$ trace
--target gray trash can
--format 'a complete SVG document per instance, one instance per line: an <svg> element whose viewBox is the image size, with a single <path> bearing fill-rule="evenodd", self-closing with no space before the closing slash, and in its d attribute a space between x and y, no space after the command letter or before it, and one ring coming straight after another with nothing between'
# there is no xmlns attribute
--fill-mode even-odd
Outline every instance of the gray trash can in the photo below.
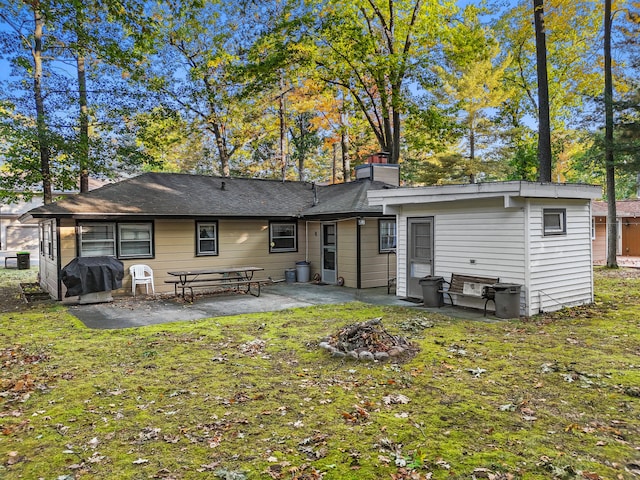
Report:
<svg viewBox="0 0 640 480"><path fill-rule="evenodd" d="M495 291L495 305L496 309L495 314L497 318L519 318L520 314L520 299L521 285L508 283L498 283L491 285Z"/></svg>
<svg viewBox="0 0 640 480"><path fill-rule="evenodd" d="M310 262L306 261L297 261L296 264L297 281L303 283L309 282L310 278Z"/></svg>
<svg viewBox="0 0 640 480"><path fill-rule="evenodd" d="M285 277L286 283L292 283L296 282L296 270L294 269L286 269L285 272Z"/></svg>
<svg viewBox="0 0 640 480"><path fill-rule="evenodd" d="M442 289L444 278L440 276L428 276L420 279L419 282L422 288L423 296L423 303L425 307L440 307L444 305L443 294L438 291Z"/></svg>

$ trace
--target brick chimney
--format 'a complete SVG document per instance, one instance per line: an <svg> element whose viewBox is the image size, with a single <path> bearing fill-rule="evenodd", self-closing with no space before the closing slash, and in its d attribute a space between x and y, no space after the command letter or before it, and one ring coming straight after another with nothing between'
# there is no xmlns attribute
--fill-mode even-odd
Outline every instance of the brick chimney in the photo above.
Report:
<svg viewBox="0 0 640 480"><path fill-rule="evenodd" d="M374 181L380 181L393 186L400 186L400 172L399 165L388 163L389 154L386 152L379 152L370 155L367 158L367 163L355 167L355 176L356 180L365 179L370 179Z"/></svg>

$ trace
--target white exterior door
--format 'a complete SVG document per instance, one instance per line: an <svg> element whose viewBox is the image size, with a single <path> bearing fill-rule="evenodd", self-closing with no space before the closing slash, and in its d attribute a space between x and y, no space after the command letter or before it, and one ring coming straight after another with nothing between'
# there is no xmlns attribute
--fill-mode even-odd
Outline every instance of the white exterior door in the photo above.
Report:
<svg viewBox="0 0 640 480"><path fill-rule="evenodd" d="M408 231L407 272L407 297L422 298L422 288L418 281L422 278L433 274L433 217L427 217L423 218L408 218Z"/></svg>
<svg viewBox="0 0 640 480"><path fill-rule="evenodd" d="M337 240L337 227L336 223L326 223L322 225L322 281L326 283L335 284L337 281L337 258L336 254Z"/></svg>

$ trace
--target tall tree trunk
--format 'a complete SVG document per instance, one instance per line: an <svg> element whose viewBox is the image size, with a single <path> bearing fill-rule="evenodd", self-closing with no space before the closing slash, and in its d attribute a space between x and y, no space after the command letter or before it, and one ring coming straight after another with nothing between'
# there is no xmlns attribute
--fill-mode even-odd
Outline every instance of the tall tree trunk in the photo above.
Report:
<svg viewBox="0 0 640 480"><path fill-rule="evenodd" d="M351 182L351 172L349 151L350 145L350 141L349 134L344 124L341 130L341 153L342 157L343 179L344 182Z"/></svg>
<svg viewBox="0 0 640 480"><path fill-rule="evenodd" d="M229 155L225 139L222 133L221 126L215 120L210 124L213 132L216 143L216 146L218 151L221 169L221 176L226 177L230 177Z"/></svg>
<svg viewBox="0 0 640 480"><path fill-rule="evenodd" d="M42 177L43 195L44 204L48 204L52 202L52 189L50 167L50 149L47 131L44 102L42 88L42 77L43 73L42 56L42 50L43 46L42 41L44 25L44 18L40 9L40 4L36 1L31 4L33 9L35 26L34 29L34 47L32 51L34 62L34 96L36 109L37 125L37 130L40 158L40 168Z"/></svg>
<svg viewBox="0 0 640 480"><path fill-rule="evenodd" d="M286 181L287 159L285 150L286 148L286 132L285 109L284 77L281 71L280 84L281 93L279 97L279 113L280 135L279 141L280 155L282 166L282 181Z"/></svg>
<svg viewBox="0 0 640 480"><path fill-rule="evenodd" d="M469 163L471 170L469 173L469 183L473 184L476 183L476 178L475 174L473 170L474 166L475 154L475 131L472 125L470 126L469 139L470 153L469 158L470 162Z"/></svg>
<svg viewBox="0 0 640 480"><path fill-rule="evenodd" d="M607 267L612 268L618 268L616 255L617 251L617 219L615 185L615 173L613 143L613 130L614 126L613 109L613 93L611 47L611 30L612 26L611 9L611 0L605 0L604 19L604 77L605 83L604 93L605 111L605 158L606 180L606 189L608 209L607 220Z"/></svg>
<svg viewBox="0 0 640 480"><path fill-rule="evenodd" d="M546 45L543 0L534 0L534 16L536 47L537 70L538 86L538 117L539 123L538 146L539 182L551 182L551 176L552 155L551 148L550 119Z"/></svg>
<svg viewBox="0 0 640 480"><path fill-rule="evenodd" d="M337 143L333 143L332 148L332 184L336 184L337 182Z"/></svg>
<svg viewBox="0 0 640 480"><path fill-rule="evenodd" d="M79 137L78 154L80 173L80 192L84 193L89 191L89 123L85 61L84 53L79 49L77 59L77 72L79 91L79 103L80 107L79 126Z"/></svg>

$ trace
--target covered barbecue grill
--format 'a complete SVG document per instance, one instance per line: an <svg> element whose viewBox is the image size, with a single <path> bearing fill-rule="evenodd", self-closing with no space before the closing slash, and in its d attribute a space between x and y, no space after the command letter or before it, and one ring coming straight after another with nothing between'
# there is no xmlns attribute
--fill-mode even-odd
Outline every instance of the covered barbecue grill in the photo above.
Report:
<svg viewBox="0 0 640 480"><path fill-rule="evenodd" d="M113 256L98 256L96 257L76 257L63 268L61 272L61 280L68 289L64 297L81 296L101 292L107 292L122 288L122 280L124 276L124 264Z"/></svg>

